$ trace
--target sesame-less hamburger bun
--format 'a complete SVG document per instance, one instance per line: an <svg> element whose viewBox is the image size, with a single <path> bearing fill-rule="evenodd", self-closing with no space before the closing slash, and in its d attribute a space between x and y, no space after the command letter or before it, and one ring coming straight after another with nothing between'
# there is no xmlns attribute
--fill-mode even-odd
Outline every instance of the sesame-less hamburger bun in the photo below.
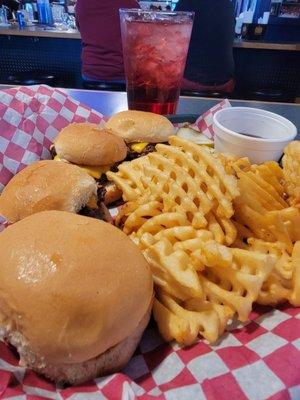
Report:
<svg viewBox="0 0 300 400"><path fill-rule="evenodd" d="M154 143L163 142L167 142L170 136L174 135L174 128L171 122L164 116L149 112L129 110L129 111L120 112L112 116L106 123L106 128L111 130L114 133L124 139L127 143L138 142Z"/></svg>
<svg viewBox="0 0 300 400"><path fill-rule="evenodd" d="M64 128L58 135L54 141L54 145L56 153L59 158L78 165L87 166L109 166L125 159L127 152L127 148L123 139L104 129L99 128L97 125L89 123L73 123Z"/></svg>
<svg viewBox="0 0 300 400"><path fill-rule="evenodd" d="M47 211L30 216L4 230L0 235L0 330L3 339L15 346L20 355L21 363L55 381L77 384L104 374L113 372L123 367L132 355L148 322L152 306L153 286L150 269L137 246L122 232L110 224L74 214L58 211Z"/></svg>
<svg viewBox="0 0 300 400"><path fill-rule="evenodd" d="M98 182L101 194L101 200L107 205L120 199L122 194L120 190L113 184L108 185L108 181L105 174L118 163L124 160L127 154L127 147L124 140L118 136L105 129L102 129L97 125L89 123L73 123L64 128L57 136L51 149L51 152L55 160L69 162L77 165L83 169Z"/></svg>
<svg viewBox="0 0 300 400"><path fill-rule="evenodd" d="M50 160L46 160L36 162L28 166L14 176L4 189L0 197L0 214L4 216L9 222L13 223L30 215L45 210L56 210L67 211L75 213L80 211L90 200L96 199L97 193L97 186L95 180L86 173L85 171L74 165Z"/></svg>

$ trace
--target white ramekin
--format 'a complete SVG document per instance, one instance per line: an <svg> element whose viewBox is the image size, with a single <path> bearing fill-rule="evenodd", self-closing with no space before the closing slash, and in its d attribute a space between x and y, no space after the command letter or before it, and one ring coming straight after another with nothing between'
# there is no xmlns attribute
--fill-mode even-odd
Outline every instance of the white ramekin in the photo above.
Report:
<svg viewBox="0 0 300 400"><path fill-rule="evenodd" d="M278 161L282 155L283 151L287 144L295 138L297 134L297 129L293 123L287 119L277 114L260 109L244 107L231 107L219 111L214 115L213 122L213 127L215 135L215 148L218 152L229 153L242 157L248 157L252 163L260 163L271 160Z"/></svg>

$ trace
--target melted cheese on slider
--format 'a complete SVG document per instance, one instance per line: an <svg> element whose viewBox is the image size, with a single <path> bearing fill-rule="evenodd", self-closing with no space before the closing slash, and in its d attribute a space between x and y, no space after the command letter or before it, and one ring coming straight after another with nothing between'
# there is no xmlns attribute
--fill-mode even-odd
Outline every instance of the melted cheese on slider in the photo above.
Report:
<svg viewBox="0 0 300 400"><path fill-rule="evenodd" d="M108 166L100 166L102 167L94 166L79 165L77 166L81 168L84 170L91 176L96 179L100 179L101 175L106 173L111 168ZM67 162L66 160L62 160L61 158L56 155L53 160Z"/></svg>
<svg viewBox="0 0 300 400"><path fill-rule="evenodd" d="M141 153L149 143L145 142L140 142L138 143L132 143L130 146L130 148L134 151L138 153Z"/></svg>

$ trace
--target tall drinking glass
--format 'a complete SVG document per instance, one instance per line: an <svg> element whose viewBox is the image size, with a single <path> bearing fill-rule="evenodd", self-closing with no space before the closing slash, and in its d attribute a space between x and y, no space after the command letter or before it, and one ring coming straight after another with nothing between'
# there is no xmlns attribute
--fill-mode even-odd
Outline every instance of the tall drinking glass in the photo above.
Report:
<svg viewBox="0 0 300 400"><path fill-rule="evenodd" d="M160 114L175 114L180 92L180 86L184 71L193 23L194 12L172 12L150 11L135 9L120 9L120 16L126 83L129 109L149 111Z"/></svg>

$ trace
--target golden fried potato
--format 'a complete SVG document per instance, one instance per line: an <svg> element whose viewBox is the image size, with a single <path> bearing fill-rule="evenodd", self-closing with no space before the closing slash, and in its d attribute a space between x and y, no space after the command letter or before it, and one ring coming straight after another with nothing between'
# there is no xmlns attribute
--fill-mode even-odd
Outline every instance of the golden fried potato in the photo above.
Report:
<svg viewBox="0 0 300 400"><path fill-rule="evenodd" d="M238 158L222 154L175 136L170 138L169 145L158 144L155 152L134 161L121 164L117 173L108 172L107 176L123 191L123 199L127 202L120 211L115 223L139 246L151 268L155 285L154 317L165 340L174 340L185 345L191 344L201 336L211 342L216 341L226 328L228 323L236 316L242 322L247 321L254 302L267 305L275 305L287 301L296 306L300 306L300 210L297 205L300 194L298 174L300 170L300 146L298 142L288 146L285 153L283 170L275 161L267 162L260 165L251 165L247 158Z"/></svg>
<svg viewBox="0 0 300 400"><path fill-rule="evenodd" d="M289 301L292 305L296 306L300 304L299 288L300 270L299 268L300 242L296 242L293 248L292 252L290 252L285 243L277 241L278 242L268 242L258 239L252 238L248 240L248 249L254 251L271 255L275 260L275 265L271 272L264 282L257 301L260 304L274 306Z"/></svg>
<svg viewBox="0 0 300 400"><path fill-rule="evenodd" d="M170 137L170 146L160 144L155 147L157 151L130 163L121 164L117 173L107 172L108 178L116 183L123 192L123 199L129 202L129 206L123 210L117 220L127 234L136 233L138 237L145 231L156 229L161 229L161 218L164 222L168 217L173 218L176 212L186 216L187 223L196 229L203 229L207 227L213 231L218 242L230 245L236 239L236 230L234 225L230 220L233 214L233 207L232 200L239 194L236 178L226 173L221 161L217 158L206 148L194 145L187 141L177 137ZM159 214L164 214L164 217L160 218Z"/></svg>
<svg viewBox="0 0 300 400"><path fill-rule="evenodd" d="M292 282L292 288L291 293L289 297L289 302L295 307L300 307L300 241L297 241L295 244L292 255L292 265L293 269Z"/></svg>
<svg viewBox="0 0 300 400"><path fill-rule="evenodd" d="M186 345L192 344L196 340L195 335L191 331L189 321L179 317L171 311L155 298L153 308L153 314L154 318L158 324L159 330L162 336L166 341L170 341L174 339L179 343Z"/></svg>
<svg viewBox="0 0 300 400"><path fill-rule="evenodd" d="M282 161L283 167L283 172L285 183L285 190L289 196L289 200L290 205L299 206L300 200L300 141L293 141L285 148L284 152L284 156Z"/></svg>
<svg viewBox="0 0 300 400"><path fill-rule="evenodd" d="M218 339L219 335L222 330L221 322L218 314L210 304L209 302L203 302L198 310L187 310L184 306L179 304L179 301L166 294L163 292L158 292L157 295L158 300L163 307L168 310L172 317L161 319L161 307L157 307L154 313L154 317L157 321L161 332L168 332L169 339L176 339L179 343L186 344L192 344L200 335L205 338L210 342L214 342ZM186 330L186 322L189 326L190 329ZM185 330L186 331L179 334L180 329ZM183 322L178 323L178 319L175 319L175 316ZM188 331L188 336L185 332ZM174 330L174 324L176 328Z"/></svg>

